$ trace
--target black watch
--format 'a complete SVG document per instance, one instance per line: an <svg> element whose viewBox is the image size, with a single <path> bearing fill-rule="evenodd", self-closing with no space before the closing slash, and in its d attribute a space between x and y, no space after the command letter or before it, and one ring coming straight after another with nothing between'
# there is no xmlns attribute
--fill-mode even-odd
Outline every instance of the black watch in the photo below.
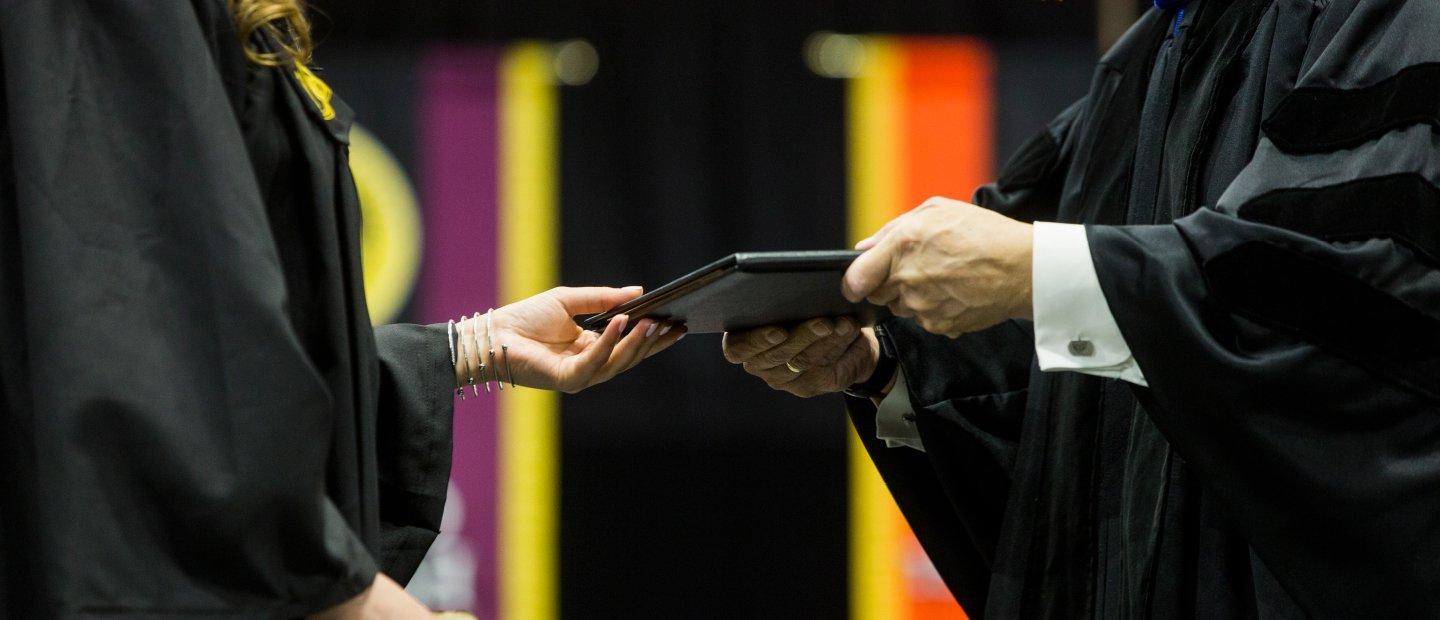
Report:
<svg viewBox="0 0 1440 620"><path fill-rule="evenodd" d="M898 363L898 359L889 340L880 325L876 325L874 329L880 349L879 356L875 370L869 378L864 381L853 384L843 391L846 395L866 399L881 398L886 395L884 391L894 376Z"/></svg>

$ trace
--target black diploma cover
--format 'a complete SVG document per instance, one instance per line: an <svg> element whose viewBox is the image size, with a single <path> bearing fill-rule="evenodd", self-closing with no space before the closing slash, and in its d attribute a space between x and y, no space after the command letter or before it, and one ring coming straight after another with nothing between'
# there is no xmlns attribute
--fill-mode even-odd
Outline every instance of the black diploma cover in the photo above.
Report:
<svg viewBox="0 0 1440 620"><path fill-rule="evenodd" d="M785 325L812 318L850 316L867 325L887 316L886 309L863 302L851 303L841 295L841 284L844 271L861 252L850 250L833 251L761 252L732 254L606 312L581 319L582 328L601 331L613 317L623 314L629 315L631 326L641 317L685 323L689 333L712 333L743 330L773 324Z"/></svg>

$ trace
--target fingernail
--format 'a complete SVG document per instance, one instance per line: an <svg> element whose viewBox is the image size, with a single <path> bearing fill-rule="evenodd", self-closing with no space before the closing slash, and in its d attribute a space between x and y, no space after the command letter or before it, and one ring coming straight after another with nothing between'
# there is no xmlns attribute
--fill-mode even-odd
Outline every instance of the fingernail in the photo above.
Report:
<svg viewBox="0 0 1440 620"><path fill-rule="evenodd" d="M847 319L842 319L836 323L836 332L841 335L848 335L853 328L851 322Z"/></svg>
<svg viewBox="0 0 1440 620"><path fill-rule="evenodd" d="M660 337L665 335L671 331L672 327L671 325L667 323L660 329L659 333Z"/></svg>
<svg viewBox="0 0 1440 620"><path fill-rule="evenodd" d="M688 332L686 332L677 337L675 341L677 343L685 338L688 334Z"/></svg>
<svg viewBox="0 0 1440 620"><path fill-rule="evenodd" d="M765 338L772 344L779 344L786 339L786 334L781 330L775 329L767 332Z"/></svg>
<svg viewBox="0 0 1440 620"><path fill-rule="evenodd" d="M825 322L818 322L811 325L811 330L816 336L820 336L822 337L830 335L832 331L831 327Z"/></svg>
<svg viewBox="0 0 1440 620"><path fill-rule="evenodd" d="M630 286L624 287L623 291L624 290L628 292L633 291L639 292L643 291L643 286L637 285L632 285Z"/></svg>
<svg viewBox="0 0 1440 620"><path fill-rule="evenodd" d="M616 316L613 320L619 323L619 330L623 331L626 327L628 323L628 315L622 315L624 314Z"/></svg>
<svg viewBox="0 0 1440 620"><path fill-rule="evenodd" d="M652 337L655 333L658 325L658 323L651 323L646 331L645 337L648 338Z"/></svg>

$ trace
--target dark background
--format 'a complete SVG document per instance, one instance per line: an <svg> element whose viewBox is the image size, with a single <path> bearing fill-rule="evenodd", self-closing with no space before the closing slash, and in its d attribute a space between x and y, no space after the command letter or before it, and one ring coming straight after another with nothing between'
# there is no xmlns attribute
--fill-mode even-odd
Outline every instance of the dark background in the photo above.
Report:
<svg viewBox="0 0 1440 620"><path fill-rule="evenodd" d="M1096 10L1091 2L1023 0L917 1L913 2L732 0L723 2L532 0L396 2L318 1L319 62L328 80L403 162L414 161L413 111L393 87L407 85L420 42L587 38L599 52L600 69L589 85L561 88L562 280L568 284L657 285L718 257L739 250L839 248L845 245L846 187L844 81L816 76L803 62L803 41L817 30L857 33L969 34L984 37L996 51L996 164L1085 90L1096 53ZM659 358L604 386L562 400L561 610L568 616L841 616L847 603L847 533L846 423L838 396L802 401L773 391L724 363L714 336L694 336ZM387 93L366 87L379 81L393 86Z"/></svg>

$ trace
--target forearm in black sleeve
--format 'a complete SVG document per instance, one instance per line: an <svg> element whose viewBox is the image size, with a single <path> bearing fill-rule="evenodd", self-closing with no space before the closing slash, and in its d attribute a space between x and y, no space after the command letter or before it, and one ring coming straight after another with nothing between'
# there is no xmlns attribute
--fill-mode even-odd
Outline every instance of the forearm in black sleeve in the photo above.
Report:
<svg viewBox="0 0 1440 620"><path fill-rule="evenodd" d="M378 450L383 551L382 564L386 573L401 583L407 583L440 530L450 474L453 438L454 369L450 361L446 325L386 325L375 329L380 365L380 395L378 413Z"/></svg>

